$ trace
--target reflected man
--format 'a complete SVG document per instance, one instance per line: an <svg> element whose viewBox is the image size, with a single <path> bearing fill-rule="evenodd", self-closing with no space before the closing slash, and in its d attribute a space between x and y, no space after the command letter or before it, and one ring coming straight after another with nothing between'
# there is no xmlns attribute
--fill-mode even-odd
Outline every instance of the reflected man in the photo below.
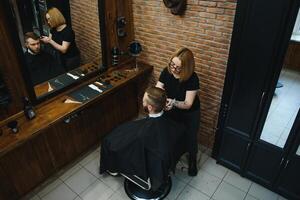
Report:
<svg viewBox="0 0 300 200"><path fill-rule="evenodd" d="M59 59L53 53L53 55L44 48L41 48L40 39L36 34L32 32L29 32L24 35L25 44L26 48L25 57L27 64L28 68L29 76L33 85L36 85L46 81L59 75L66 72L60 63Z"/></svg>

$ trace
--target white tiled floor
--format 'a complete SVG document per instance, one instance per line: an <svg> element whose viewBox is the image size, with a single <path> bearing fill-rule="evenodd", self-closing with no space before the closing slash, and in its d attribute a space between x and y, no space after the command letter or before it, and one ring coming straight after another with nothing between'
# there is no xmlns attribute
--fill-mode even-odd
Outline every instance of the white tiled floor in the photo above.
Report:
<svg viewBox="0 0 300 200"><path fill-rule="evenodd" d="M276 89L272 101L266 121L261 135L261 139L270 143L276 145L280 147L284 147L286 141L295 119L300 105L300 72L284 68L281 73L279 80L284 86Z"/></svg>
<svg viewBox="0 0 300 200"><path fill-rule="evenodd" d="M200 169L196 177L188 177L186 170L186 165L183 161L178 163L175 175L172 175L172 189L166 199L169 200L253 200L283 200L284 198L244 178L220 165L216 164L215 160L207 155L208 150L202 150L201 159L199 159ZM112 177L108 175L101 175L98 173L99 167L99 147L79 160L71 164L67 170L61 171L49 179L46 183L39 187L24 199L41 200L125 200L129 199L126 194L123 187L124 177Z"/></svg>

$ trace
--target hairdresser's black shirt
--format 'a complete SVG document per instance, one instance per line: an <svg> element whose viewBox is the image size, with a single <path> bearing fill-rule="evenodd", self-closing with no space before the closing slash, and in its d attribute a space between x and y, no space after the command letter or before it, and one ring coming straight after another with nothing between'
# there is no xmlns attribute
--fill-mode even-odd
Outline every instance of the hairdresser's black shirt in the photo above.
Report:
<svg viewBox="0 0 300 200"><path fill-rule="evenodd" d="M194 72L188 80L180 82L178 78L177 80L173 75L169 73L167 68L165 68L162 72L160 76L159 81L164 84L164 88L166 92L168 98L170 98L174 99L174 98L179 101L184 101L185 99L186 93L187 91L191 91L198 90L199 88L199 80L197 74ZM185 112L194 111L200 108L200 104L198 96L196 94L193 104L191 108L187 110L186 109L182 109L174 108L177 112Z"/></svg>
<svg viewBox="0 0 300 200"><path fill-rule="evenodd" d="M73 30L68 26L66 26L63 30L59 31L56 31L56 29L51 30L52 38L55 42L61 45L62 45L63 41L69 42L70 44L70 45L66 53L62 54L62 57L64 60L78 56L79 56L79 51L76 45L75 40L75 34Z"/></svg>

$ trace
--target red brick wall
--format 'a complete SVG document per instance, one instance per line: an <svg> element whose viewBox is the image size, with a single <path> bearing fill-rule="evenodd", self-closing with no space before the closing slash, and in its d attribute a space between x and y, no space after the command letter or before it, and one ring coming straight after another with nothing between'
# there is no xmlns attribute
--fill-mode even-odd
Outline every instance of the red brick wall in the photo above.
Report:
<svg viewBox="0 0 300 200"><path fill-rule="evenodd" d="M100 29L99 27L98 6L98 1L94 0L95 1L87 0L70 0L70 9L72 22L72 26L76 36L76 43L80 51L81 55L82 63L86 63L92 61L96 57L101 55Z"/></svg>
<svg viewBox="0 0 300 200"><path fill-rule="evenodd" d="M179 47L184 46L190 48L194 53L196 64L196 72L200 79L200 87L201 115L199 135L199 142L208 147L212 148L214 141L215 130L218 118L218 114L224 82L226 68L234 19L236 4L236 0L187 0L188 5L184 16L173 16L170 12L164 5L162 0L133 0L133 14L135 33L135 39L139 41L143 47L143 52L140 57L140 59L154 66L154 78L157 79L161 71L167 64L170 56Z"/></svg>

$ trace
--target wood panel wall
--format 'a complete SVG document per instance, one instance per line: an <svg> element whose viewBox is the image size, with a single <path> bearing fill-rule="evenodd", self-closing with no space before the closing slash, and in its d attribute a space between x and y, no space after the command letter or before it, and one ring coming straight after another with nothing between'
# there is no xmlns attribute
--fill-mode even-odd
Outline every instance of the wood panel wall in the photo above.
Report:
<svg viewBox="0 0 300 200"><path fill-rule="evenodd" d="M19 112L23 109L22 98L23 97L28 95L24 80L22 75L21 70L22 65L20 64L14 44L11 32L9 28L11 25L11 21L10 23L8 17L6 14L7 10L5 7L5 2L0 0L0 61L0 68L2 76L11 96L11 102L6 109L1 108L0 115L0 121L10 116Z"/></svg>
<svg viewBox="0 0 300 200"><path fill-rule="evenodd" d="M112 55L111 52L113 47L117 47L123 52L127 54L119 57L120 59L119 63L123 63L128 61L126 60L130 59L130 56L126 53L128 53L128 47L130 43L134 40L133 14L132 7L132 0L123 1L117 0L106 0L105 3L105 11L106 9L105 18L105 22L107 42L107 55L108 65L111 66ZM125 32L127 33L127 36L122 38L117 36L117 18L120 16L124 16L126 20Z"/></svg>

